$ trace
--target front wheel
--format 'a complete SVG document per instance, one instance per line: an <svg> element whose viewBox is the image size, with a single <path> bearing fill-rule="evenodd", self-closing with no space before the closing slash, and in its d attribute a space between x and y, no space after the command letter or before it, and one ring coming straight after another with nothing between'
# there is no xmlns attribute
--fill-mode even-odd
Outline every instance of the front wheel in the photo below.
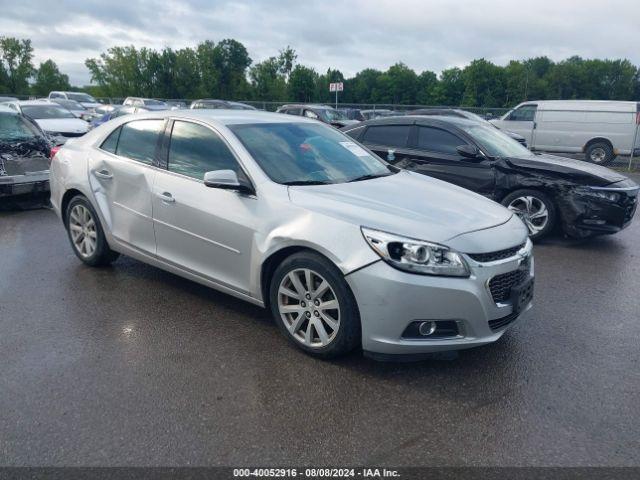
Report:
<svg viewBox="0 0 640 480"><path fill-rule="evenodd" d="M101 225L98 216L90 203L84 196L78 195L71 200L67 206L65 218L69 239L76 256L86 264L92 266L103 266L109 264L118 258L119 254L110 249L107 242Z"/></svg>
<svg viewBox="0 0 640 480"><path fill-rule="evenodd" d="M275 270L270 287L270 302L272 313L276 322L283 332L295 345L311 355L323 358L331 358L345 354L357 347L361 340L360 319L355 299L342 274L333 264L323 257L312 252L300 252L289 257Z"/></svg>
<svg viewBox="0 0 640 480"><path fill-rule="evenodd" d="M512 192L503 199L501 203L516 214L524 222L528 229L531 240L537 240L544 237L554 228L556 220L556 212L554 204L546 194L536 190L523 189Z"/></svg>

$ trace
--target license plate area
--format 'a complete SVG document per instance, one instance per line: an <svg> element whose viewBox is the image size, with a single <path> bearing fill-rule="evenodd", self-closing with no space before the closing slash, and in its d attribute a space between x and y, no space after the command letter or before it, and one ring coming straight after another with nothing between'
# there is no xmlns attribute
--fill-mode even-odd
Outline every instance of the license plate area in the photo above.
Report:
<svg viewBox="0 0 640 480"><path fill-rule="evenodd" d="M519 313L530 303L533 298L534 290L534 278L529 278L525 281L511 288L511 300L513 311L515 314Z"/></svg>

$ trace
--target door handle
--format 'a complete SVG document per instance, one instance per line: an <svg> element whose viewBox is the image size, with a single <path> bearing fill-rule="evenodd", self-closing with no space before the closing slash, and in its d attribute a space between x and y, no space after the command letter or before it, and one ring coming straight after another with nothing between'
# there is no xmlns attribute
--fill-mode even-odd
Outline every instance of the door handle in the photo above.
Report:
<svg viewBox="0 0 640 480"><path fill-rule="evenodd" d="M94 171L94 175L99 178L106 179L111 179L113 178L113 174L111 174L108 170L104 169L98 171Z"/></svg>
<svg viewBox="0 0 640 480"><path fill-rule="evenodd" d="M172 193L167 192L163 192L156 195L162 200L160 201L162 201L166 203L173 203L176 201L175 200L171 194Z"/></svg>

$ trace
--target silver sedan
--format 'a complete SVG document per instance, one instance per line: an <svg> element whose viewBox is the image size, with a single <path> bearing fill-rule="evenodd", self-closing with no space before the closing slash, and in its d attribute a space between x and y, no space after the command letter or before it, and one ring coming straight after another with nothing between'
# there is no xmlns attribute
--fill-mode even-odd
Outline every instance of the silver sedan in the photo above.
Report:
<svg viewBox="0 0 640 480"><path fill-rule="evenodd" d="M314 120L255 111L207 110L177 110L120 117L65 145L52 159L51 176L52 204L66 227L74 253L87 265L102 267L124 254L269 309L283 332L296 346L317 357L333 357L360 347L368 354L383 358L476 346L495 341L530 309L533 292L533 259L525 225L507 209L479 195L444 182L392 167L346 135Z"/></svg>

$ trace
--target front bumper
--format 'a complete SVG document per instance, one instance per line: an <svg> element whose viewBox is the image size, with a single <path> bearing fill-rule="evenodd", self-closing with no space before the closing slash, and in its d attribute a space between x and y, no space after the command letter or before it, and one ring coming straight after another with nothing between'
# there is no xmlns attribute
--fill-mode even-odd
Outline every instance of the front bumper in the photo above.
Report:
<svg viewBox="0 0 640 480"><path fill-rule="evenodd" d="M514 315L513 302L495 303L489 288L489 282L494 276L518 270L525 262L529 263L529 278L534 278L534 267L530 241L526 245L517 255L504 260L485 263L476 262L466 256L472 275L468 278L441 277L412 274L397 270L383 261L379 261L346 276L358 304L362 327L362 345L365 352L387 355L410 355L468 348L487 344L498 340L507 329L524 319L531 308L530 302L522 307L518 315ZM455 321L459 328L458 334L452 337L432 338L407 338L403 336L409 325L417 321Z"/></svg>

